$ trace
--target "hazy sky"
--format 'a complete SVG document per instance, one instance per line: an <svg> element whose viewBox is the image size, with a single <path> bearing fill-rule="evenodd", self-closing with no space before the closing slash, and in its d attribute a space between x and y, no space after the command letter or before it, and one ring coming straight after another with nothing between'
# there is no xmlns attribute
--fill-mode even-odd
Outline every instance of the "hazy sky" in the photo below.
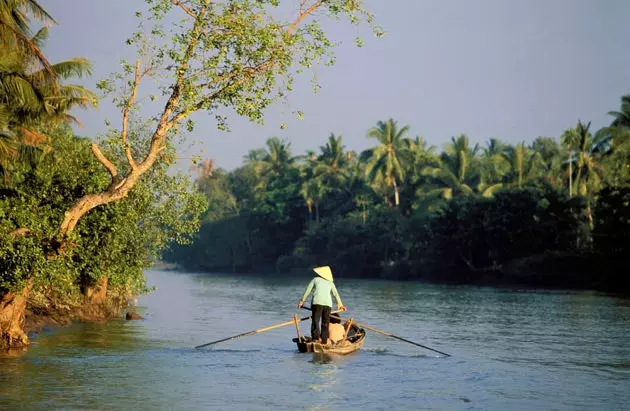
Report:
<svg viewBox="0 0 630 411"><path fill-rule="evenodd" d="M440 148L453 135L465 133L474 141L484 144L489 137L497 137L510 142L530 141L539 136L557 136L580 119L593 122L594 130L609 123L608 111L618 109L621 94L630 94L630 0L370 0L365 3L388 33L383 39L375 39L366 28L361 31L366 39L364 48L356 48L352 42L357 33L356 26L336 25L330 35L344 43L336 49L337 65L316 69L323 87L317 95L312 92L309 76L303 76L296 90L289 98L290 106L278 105L268 111L264 128L240 118L231 119L232 133L217 132L211 115L196 116L198 126L188 142L200 142L185 155L205 150L204 157L215 158L219 166L228 169L238 166L249 149L263 146L269 136L288 138L296 155L323 145L331 132L343 136L347 149L360 151L374 144L364 136L376 122L391 117L403 124L411 124L411 136L419 135ZM120 58L130 50L123 43L135 27L134 11L143 3L139 0L40 0L41 4L60 22L51 31L46 53L52 61L79 56L89 57L95 67L94 77L83 84L93 86L97 80L118 69ZM76 131L82 135L93 136L105 130L104 119L109 118L119 123L120 116L106 100L96 112L76 112L85 127ZM304 110L305 120L296 120L293 110ZM289 126L286 130L279 129L282 122Z"/></svg>

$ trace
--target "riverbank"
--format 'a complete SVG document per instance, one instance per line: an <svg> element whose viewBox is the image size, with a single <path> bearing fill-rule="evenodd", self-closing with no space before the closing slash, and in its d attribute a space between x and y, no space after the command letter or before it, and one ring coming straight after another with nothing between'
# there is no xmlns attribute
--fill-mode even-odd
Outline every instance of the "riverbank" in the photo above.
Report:
<svg viewBox="0 0 630 411"><path fill-rule="evenodd" d="M143 318L136 313L136 307L128 304L118 305L112 301L98 304L86 304L72 307L51 309L39 306L40 307L27 306L24 313L23 331L28 336L29 340L42 332L67 327L77 323L107 324L110 320L125 318L128 320L134 320ZM10 347L9 349L18 348L22 347Z"/></svg>
<svg viewBox="0 0 630 411"><path fill-rule="evenodd" d="M630 283L617 273L617 261L591 253L547 251L536 255L514 259L488 267L476 267L461 260L458 270L434 270L416 262L404 261L393 261L389 264L365 267L361 270L353 270L350 264L331 265L336 278L343 278L413 282L437 284L487 286L500 288L509 287L522 287L536 289L560 289L589 290L624 294L630 292ZM243 276L262 276L270 275L282 277L309 276L316 262L316 258L304 258L284 259L274 267L269 265L252 267L246 270L238 270L232 271L225 267L210 268L199 265L179 265L177 270L192 273L227 274Z"/></svg>

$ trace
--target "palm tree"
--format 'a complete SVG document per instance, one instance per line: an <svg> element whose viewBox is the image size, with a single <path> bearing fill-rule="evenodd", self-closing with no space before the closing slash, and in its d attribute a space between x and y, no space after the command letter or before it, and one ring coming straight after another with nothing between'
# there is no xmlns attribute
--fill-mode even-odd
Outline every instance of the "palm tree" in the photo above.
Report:
<svg viewBox="0 0 630 411"><path fill-rule="evenodd" d="M336 183L344 181L349 176L346 168L349 162L349 157L344 151L345 146L342 143L342 136L337 137L331 133L325 146L320 147L322 154L318 157L316 165L314 169L314 174L322 179L323 183L330 187L336 187Z"/></svg>
<svg viewBox="0 0 630 411"><path fill-rule="evenodd" d="M29 27L30 21L30 16L47 26L56 23L52 16L34 0L0 0L0 46L3 51L13 51L18 53L35 63L41 68L45 68L44 74L48 75L49 81L55 78L54 72L50 70L50 64L40 49L40 45L32 40L32 33Z"/></svg>
<svg viewBox="0 0 630 411"><path fill-rule="evenodd" d="M501 182L509 170L509 166L504 160L503 155L509 146L497 138L490 138L482 150L482 156L483 160L480 165L481 183L481 187L489 187Z"/></svg>
<svg viewBox="0 0 630 411"><path fill-rule="evenodd" d="M596 159L596 154L598 150L597 142L593 138L589 130L591 123L584 124L579 120L577 126L564 132L561 139L563 144L566 145L570 152L568 163L569 167L569 194L573 197L574 186L577 187L577 192L583 196L587 196L597 189L601 181L600 172ZM573 181L573 176L575 172L575 181Z"/></svg>
<svg viewBox="0 0 630 411"><path fill-rule="evenodd" d="M541 159L539 154L528 149L524 142L523 142L513 147L508 147L504 153L501 153L501 156L505 162L509 165L509 172L507 176L508 180L508 184L522 188L524 182L532 179L538 171L541 163Z"/></svg>
<svg viewBox="0 0 630 411"><path fill-rule="evenodd" d="M478 143L474 147L470 147L468 136L462 134L456 138L452 137L451 142L445 146L444 152L440 156L438 167L426 167L422 172L423 174L434 178L441 187L437 189L445 199L451 198L454 193L468 195L474 193L474 187L479 186L479 174L476 169L476 157L479 150ZM492 191L495 187L488 187L486 195Z"/></svg>
<svg viewBox="0 0 630 411"><path fill-rule="evenodd" d="M539 155L539 165L543 180L558 188L564 187L563 171L564 169L564 159L568 156L568 152L565 156L565 148L560 144L556 138L546 137L537 137L531 144L530 149Z"/></svg>
<svg viewBox="0 0 630 411"><path fill-rule="evenodd" d="M436 149L434 145L428 146L427 142L424 138L420 136L416 136L414 139L406 138L404 142L410 158L410 165L413 167L417 167L418 165L422 165L426 162L427 158L433 155Z"/></svg>
<svg viewBox="0 0 630 411"><path fill-rule="evenodd" d="M252 160L256 165L257 170L261 176L277 176L289 169L295 162L295 158L292 156L290 148L291 144L276 137L272 137L266 140L267 149L250 151L250 155L252 155Z"/></svg>
<svg viewBox="0 0 630 411"><path fill-rule="evenodd" d="M385 122L379 121L376 127L369 130L368 137L377 139L380 145L370 150L367 150L364 156L368 158L367 170L366 170L369 181L375 185L382 184L393 189L395 200L395 205L399 206L399 190L398 183L403 180L404 174L403 167L405 152L404 134L410 129L408 125L398 129L397 123L392 118Z"/></svg>
<svg viewBox="0 0 630 411"><path fill-rule="evenodd" d="M305 180L302 184L300 191L300 193L304 199L309 213L309 224L313 223L313 207L315 210L315 221L318 222L320 218L319 213L319 205L326 193L326 189L320 178L311 178Z"/></svg>
<svg viewBox="0 0 630 411"><path fill-rule="evenodd" d="M612 111L608 112L608 115L615 117L611 124L611 127L619 127L630 128L630 95L625 95L621 97L621 106L620 111Z"/></svg>
<svg viewBox="0 0 630 411"><path fill-rule="evenodd" d="M25 35L29 33L27 25L28 21L19 7L11 9L11 6L23 6L28 3L32 13L41 17L48 14L38 14L39 7L36 2L0 0L0 37L2 45L11 44L11 39L17 38L12 47L4 49L0 59L0 166L2 173L6 171L8 161L15 158L20 153L33 152L26 147L38 146L49 139L38 130L43 127L56 125L60 122L79 122L68 113L75 107L89 108L96 105L97 99L94 93L80 86L62 84L62 80L91 74L91 65L85 58L77 58L51 65L47 61L44 66L38 53L30 53L30 48L19 47L22 43L17 40L22 39L14 33L17 29ZM47 28L42 28L28 41L39 51L49 35ZM45 13L42 9L39 13Z"/></svg>
<svg viewBox="0 0 630 411"><path fill-rule="evenodd" d="M10 117L0 124L5 128L31 128L44 122L56 122L60 121L75 122L78 121L67 113L74 107L88 108L96 105L96 95L81 86L60 84L62 80L91 74L91 64L86 58L76 58L51 65L49 69L31 70L33 61L14 49L4 53L0 60L0 105L4 113L10 113ZM33 43L41 46L48 36L47 28L42 28L33 39ZM54 77L45 75L48 70L54 73Z"/></svg>
<svg viewBox="0 0 630 411"><path fill-rule="evenodd" d="M494 137L490 137L485 148L483 148L483 154L485 158L491 158L495 156L495 155L499 155L505 152L508 147L509 146L499 139Z"/></svg>

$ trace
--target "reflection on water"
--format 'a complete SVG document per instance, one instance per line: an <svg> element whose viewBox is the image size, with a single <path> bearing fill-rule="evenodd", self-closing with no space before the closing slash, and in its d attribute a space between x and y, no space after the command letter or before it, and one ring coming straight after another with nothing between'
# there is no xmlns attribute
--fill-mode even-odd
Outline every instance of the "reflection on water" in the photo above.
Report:
<svg viewBox="0 0 630 411"><path fill-rule="evenodd" d="M337 286L354 319L361 322L454 355L447 359L415 346L368 332L364 349L347 356L300 354L292 340L296 332L293 325L196 350L191 347L291 319L298 299L309 278L245 277L222 275L194 275L154 271L148 274L149 285L158 287L156 293L139 299L139 312L147 319L140 321L117 320L106 324L78 324L33 336L33 345L24 351L0 355L0 409L226 409L243 410L292 409L332 410L363 409L525 410L542 409L576 410L625 409L630 398L630 301L589 292L537 291L337 279Z"/></svg>

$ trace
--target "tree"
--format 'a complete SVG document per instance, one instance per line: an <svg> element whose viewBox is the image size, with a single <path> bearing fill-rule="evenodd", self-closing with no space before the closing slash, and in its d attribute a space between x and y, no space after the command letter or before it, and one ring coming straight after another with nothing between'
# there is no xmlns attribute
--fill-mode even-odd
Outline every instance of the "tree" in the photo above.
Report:
<svg viewBox="0 0 630 411"><path fill-rule="evenodd" d="M35 164L19 163L10 185L0 185L0 261L0 346L26 343L28 339L22 329L23 312L27 299L33 311L46 312L63 306L62 311L88 306L94 315L103 310L120 308L130 295L136 295L145 290L144 271L156 260L171 241L185 242L198 227L200 215L206 205L205 198L194 189L188 176L172 175L162 160L125 200L102 207L87 216L77 231L76 246L71 253L60 256L52 254L50 238L54 236L63 213L74 200L87 193L102 189L108 182L108 174L92 156L89 139L75 137L67 124L53 130L48 130L51 136L50 151ZM117 158L120 154L110 150L107 141L101 141L109 157Z"/></svg>
<svg viewBox="0 0 630 411"><path fill-rule="evenodd" d="M570 157L568 162L569 168L569 193L572 197L575 187L578 194L584 196L588 196L598 189L601 181L600 171L597 163L596 154L598 150L598 146L589 131L591 122L585 124L579 121L576 127L566 130L561 137L562 142L570 151Z"/></svg>
<svg viewBox="0 0 630 411"><path fill-rule="evenodd" d="M480 147L477 144L471 148L468 137L462 134L456 138L452 137L451 142L445 146L444 152L440 156L438 167L427 167L421 172L425 175L433 177L441 187L436 190L442 193L444 198L450 198L455 194L460 194L469 195L474 193L474 189L479 183L479 174L476 168L476 157ZM493 190L493 186L486 189L485 194L489 193Z"/></svg>
<svg viewBox="0 0 630 411"><path fill-rule="evenodd" d="M76 107L89 108L96 105L96 96L90 91L81 86L61 84L63 80L91 74L91 64L85 58L76 58L51 65L46 61L45 67L40 67L42 56L40 49L48 38L48 28L42 28L32 38L28 38L31 48L19 42L8 46L0 57L0 169L5 171L8 161L20 152L20 147L38 145L48 140L47 136L41 132L43 126L53 127L62 121L79 123L76 119L69 114L70 110ZM7 3L0 3L0 20L4 21L0 26L0 37L3 43L11 43L10 39L17 39L13 31L6 32L7 26L23 32L25 36L29 33L28 29L21 27L25 22L20 9L14 9L12 13L7 13ZM13 16L14 24L8 24L6 14ZM33 47L38 53L31 53Z"/></svg>
<svg viewBox="0 0 630 411"><path fill-rule="evenodd" d="M404 176L404 169L403 167L405 151L405 135L409 128L408 124L399 129L396 121L390 119L385 122L379 121L376 126L368 131L368 137L376 139L380 145L368 151L366 155L368 159L367 171L368 179L371 183L377 185L381 183L393 190L395 201L395 206L399 206L399 190L398 183L402 181Z"/></svg>
<svg viewBox="0 0 630 411"><path fill-rule="evenodd" d="M125 197L157 160L172 137L177 133L184 122L187 129L192 130L194 126L190 116L201 109L215 115L219 129L227 129L227 118L220 113L222 108L232 108L237 114L258 122L263 122L263 112L269 105L285 96L293 80L292 72L297 61L298 71L309 67L330 56L331 43L318 24L322 15L338 16L346 14L354 24L363 21L373 24L372 16L361 7L361 2L356 0L302 1L294 19L287 21L272 15L280 2L276 0L213 2L209 0L151 0L147 18L138 12L142 22L146 21L154 25L150 30L142 29L128 40L128 44L137 46L140 57L135 64L123 63L124 72L100 83L100 88L108 92L114 92L116 83L122 83L122 96L113 98L122 112L121 129L117 131L120 145L125 150L126 164L115 164L103 154L95 143L92 147L94 155L110 174L112 180L106 190L89 194L78 200L67 212L60 226L58 237L62 240L72 233L80 219L93 208L119 200ZM128 124L130 116L138 109L138 90L141 82L151 76L171 79L160 88L166 99L163 109L154 122L154 131L140 154L134 154L128 147ZM176 12L182 20L180 24L168 28L174 34L169 42L162 20ZM377 36L382 32L376 27Z"/></svg>
<svg viewBox="0 0 630 411"><path fill-rule="evenodd" d="M539 154L528 149L523 141L514 147L508 147L504 153L501 153L501 157L509 167L509 171L507 175L508 180L508 184L520 188L522 188L525 183L531 180L537 175L541 159Z"/></svg>
<svg viewBox="0 0 630 411"><path fill-rule="evenodd" d="M331 133L325 146L320 147L321 154L318 158L314 170L314 174L323 180L321 181L330 188L334 187L338 188L340 182L348 178L346 167L349 162L348 154L344 152L344 147L342 143L342 136L336 136Z"/></svg>
<svg viewBox="0 0 630 411"><path fill-rule="evenodd" d="M598 146L604 146L602 163L605 164L604 171L605 178L609 184L616 186L626 185L630 180L630 95L624 95L621 99L621 106L619 111L612 111L607 113L615 118L609 127L605 127L599 130L595 135L595 140L599 142Z"/></svg>
<svg viewBox="0 0 630 411"><path fill-rule="evenodd" d="M488 187L501 182L509 171L509 165L504 160L503 155L510 146L497 138L490 138L482 150L482 157L480 174L483 187Z"/></svg>
<svg viewBox="0 0 630 411"><path fill-rule="evenodd" d="M290 148L291 144L276 137L268 138L266 142L267 149L260 152L259 156L255 162L255 166L259 174L263 177L277 176L283 173L289 168L293 166L295 160L292 155Z"/></svg>
<svg viewBox="0 0 630 411"><path fill-rule="evenodd" d="M326 193L326 188L320 179L316 177L312 177L312 178L304 180L301 186L300 193L304 199L309 213L309 225L313 220L313 206L315 209L315 221L319 223L320 219L319 208L320 203Z"/></svg>
<svg viewBox="0 0 630 411"><path fill-rule="evenodd" d="M50 69L48 61L41 50L40 45L33 41L29 15L45 25L49 25L55 23L53 17L34 0L2 0L0 3L0 45L3 51L10 51L22 55L25 59L33 61L37 63L36 67ZM55 76L52 71L46 70L43 74L50 77L47 81L54 80Z"/></svg>
<svg viewBox="0 0 630 411"><path fill-rule="evenodd" d="M621 97L621 106L619 111L611 111L607 114L615 118L614 119L611 124L611 127L619 127L630 128L630 94Z"/></svg>
<svg viewBox="0 0 630 411"><path fill-rule="evenodd" d="M537 137L529 147L535 152L539 154L540 160L540 166L542 170L542 175L541 180L547 181L557 188L564 187L564 179L563 174L565 158L569 155L564 153L565 149L559 144L558 140L550 137Z"/></svg>

